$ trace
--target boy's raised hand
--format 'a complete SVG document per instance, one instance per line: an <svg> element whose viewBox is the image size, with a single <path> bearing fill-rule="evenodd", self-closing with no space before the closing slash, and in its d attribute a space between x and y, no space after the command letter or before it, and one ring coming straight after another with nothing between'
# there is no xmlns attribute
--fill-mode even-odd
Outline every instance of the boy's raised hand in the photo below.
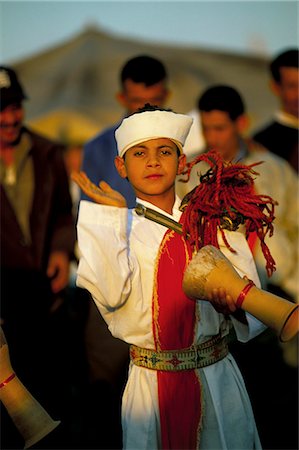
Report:
<svg viewBox="0 0 299 450"><path fill-rule="evenodd" d="M84 172L72 172L71 179L81 188L84 193L97 203L105 205L121 207L127 207L126 199L117 191L112 189L106 181L101 181L97 187L87 176Z"/></svg>

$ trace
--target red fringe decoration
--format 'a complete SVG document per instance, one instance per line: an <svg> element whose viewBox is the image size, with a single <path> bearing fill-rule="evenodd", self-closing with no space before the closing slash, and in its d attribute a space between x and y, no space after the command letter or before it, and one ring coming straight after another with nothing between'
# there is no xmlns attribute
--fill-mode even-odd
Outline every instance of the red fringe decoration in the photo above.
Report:
<svg viewBox="0 0 299 450"><path fill-rule="evenodd" d="M205 174L201 176L199 185L186 195L182 203L182 215L181 220L184 236L189 238L191 246L197 250L204 246L209 244L219 248L217 237L217 230L220 229L224 242L231 252L236 252L228 244L223 230L225 226L223 222L225 217L235 223L245 224L247 239L250 232L256 232L260 242L262 251L266 261L266 268L269 278L275 270L275 262L265 241L266 234L273 235L274 205L278 205L270 196L254 194L254 176L259 174L252 169L263 161L249 165L225 163L218 152L212 150L207 153L201 154L188 164L182 175L187 175L187 180L180 180L185 182L189 180L192 167L201 161L208 163L210 168Z"/></svg>

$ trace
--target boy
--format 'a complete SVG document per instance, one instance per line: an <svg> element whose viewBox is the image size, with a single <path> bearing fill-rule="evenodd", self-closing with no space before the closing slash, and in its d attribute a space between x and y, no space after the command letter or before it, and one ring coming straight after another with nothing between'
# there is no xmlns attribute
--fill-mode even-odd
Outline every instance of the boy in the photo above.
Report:
<svg viewBox="0 0 299 450"><path fill-rule="evenodd" d="M122 117L113 124L99 133L84 146L82 169L91 181L97 184L99 180L103 180L125 197L129 208L134 208L136 201L134 190L128 181L119 175L115 166L114 160L118 153L115 137L115 131L120 125L122 118L135 112L146 103L151 103L163 108L169 97L169 78L165 64L154 56L141 54L128 59L124 64L119 73L119 90L116 94L116 100L123 109ZM98 312L92 298L88 296L88 308L84 338L86 350L90 396L92 400L88 409L91 420L86 420L89 424L94 423L93 413L100 401L104 412L103 416L106 424L99 433L96 423L88 435L93 437L92 445L96 448L102 445L105 448L121 448L121 419L120 408L122 393L127 380L127 374L130 360L128 344L113 337L109 331L105 322ZM82 192L81 200L91 200ZM107 399L105 407L103 398Z"/></svg>
<svg viewBox="0 0 299 450"><path fill-rule="evenodd" d="M209 302L189 300L182 291L181 283L184 270L192 255L181 253L175 262L165 250L165 242L171 242L175 232L136 214L135 210L127 210L125 198L104 182L97 187L83 174L74 174L73 179L97 204L81 201L78 223L78 239L81 256L76 284L89 290L97 306L113 335L131 344L131 360L128 381L123 395L122 418L124 449L156 449L161 448L184 449L248 449L261 448L250 403L243 380L225 342L232 322L239 339L245 342L262 331L263 325L248 315L235 313L235 307L223 293L215 301L215 310ZM180 218L179 199L175 194L175 178L184 169L185 161L183 146L192 122L189 116L152 108L145 108L123 120L116 132L119 156L115 160L117 170L123 178L127 177L134 188L138 202L176 221ZM238 271L259 284L254 264L243 233L227 232L227 238L233 247L243 251L234 261L235 256L221 246L222 251L234 262L238 262ZM183 237L179 244L185 249Z"/></svg>

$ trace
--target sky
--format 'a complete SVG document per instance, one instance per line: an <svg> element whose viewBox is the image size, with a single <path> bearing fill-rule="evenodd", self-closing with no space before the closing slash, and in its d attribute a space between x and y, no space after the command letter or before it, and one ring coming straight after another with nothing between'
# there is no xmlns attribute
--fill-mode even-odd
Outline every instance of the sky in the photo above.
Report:
<svg viewBox="0 0 299 450"><path fill-rule="evenodd" d="M143 40L148 42L197 47L237 53L272 56L288 47L298 46L299 1L242 1L216 1L212 0L178 1L157 0L147 1L113 1L58 1L50 0L28 1L0 0L0 61L5 64L16 62L60 44L78 34L88 25L98 26L101 30L124 38Z"/></svg>

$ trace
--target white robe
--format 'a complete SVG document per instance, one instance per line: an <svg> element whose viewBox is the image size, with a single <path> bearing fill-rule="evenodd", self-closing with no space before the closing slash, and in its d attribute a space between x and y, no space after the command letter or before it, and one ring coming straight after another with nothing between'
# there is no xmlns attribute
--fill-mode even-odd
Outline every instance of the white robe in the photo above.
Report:
<svg viewBox="0 0 299 450"><path fill-rule="evenodd" d="M159 246L166 231L165 227L137 215L133 210L100 205L81 200L78 222L78 242L81 255L77 275L77 285L90 291L99 310L107 323L112 335L127 342L144 348L155 349L152 325L152 299L154 272L154 266ZM241 374L231 354L212 365L199 370L203 393L204 405L200 449L222 449L233 450L261 448L249 398ZM136 366L131 363L128 380L123 397L122 406L122 418L124 449L152 450L161 448L156 371ZM200 319L197 324L196 341L200 343L219 333L228 335L231 323L221 314L217 313L207 301L196 301ZM222 246L223 253L233 262L240 275L246 275L259 286L259 282L252 256L244 236L240 233L227 232L227 239L235 249L242 249L237 257ZM257 320L248 314L248 327L232 318L237 337L240 341L245 342L257 335L266 328ZM177 197L171 218L175 220L180 220L179 200ZM146 206L159 211L155 206L141 201Z"/></svg>

